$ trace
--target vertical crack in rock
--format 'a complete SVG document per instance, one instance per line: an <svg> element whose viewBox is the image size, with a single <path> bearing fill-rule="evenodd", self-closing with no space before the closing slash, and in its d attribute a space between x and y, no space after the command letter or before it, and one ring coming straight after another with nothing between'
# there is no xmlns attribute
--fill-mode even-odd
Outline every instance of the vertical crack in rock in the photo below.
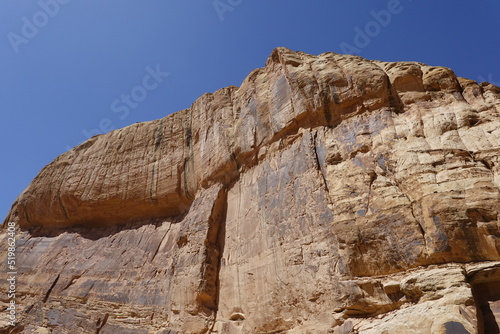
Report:
<svg viewBox="0 0 500 334"><path fill-rule="evenodd" d="M389 105L393 108L396 113L403 113L404 111L404 103L402 102L400 97L397 91L394 86L391 82L390 78L387 74L387 71L383 71L386 72L386 82L388 90L389 96L388 94Z"/></svg>
<svg viewBox="0 0 500 334"><path fill-rule="evenodd" d="M54 280L44 297L43 302L44 303L46 303L53 289L57 283L60 277L60 274L58 274L56 278Z"/></svg>
<svg viewBox="0 0 500 334"><path fill-rule="evenodd" d="M151 180L149 192L150 200L157 204L158 202L157 196L158 192L157 188L158 186L158 180L159 174L157 170L158 169L158 163L161 159L161 152L160 148L164 136L163 131L163 126L164 120L162 119L156 129L154 136L154 160L152 166L151 176Z"/></svg>
<svg viewBox="0 0 500 334"><path fill-rule="evenodd" d="M99 318L96 325L96 333L94 334L99 334L104 326L105 326L108 320L110 314L106 313L103 319Z"/></svg>
<svg viewBox="0 0 500 334"><path fill-rule="evenodd" d="M184 161L183 170L183 179L184 195L189 199L193 199L193 195L191 195L189 191L188 176L189 172L187 171L192 169L190 169L191 163L189 162L193 160L188 157L186 157Z"/></svg>
<svg viewBox="0 0 500 334"><path fill-rule="evenodd" d="M171 229L172 225L172 223L170 223L168 228L158 245L158 246L155 251L151 259L151 262L153 262L158 253L160 249L163 244L164 241Z"/></svg>
<svg viewBox="0 0 500 334"><path fill-rule="evenodd" d="M155 171L156 167L156 161L155 161L152 166L151 176L151 180L149 192L149 196L151 201L157 203L157 199L153 196L153 192L156 192L156 178L155 180L156 175Z"/></svg>
<svg viewBox="0 0 500 334"><path fill-rule="evenodd" d="M161 143L163 139L164 134L163 133L163 125L164 121L165 120L161 119L157 128L156 127L155 140L155 151L158 151L161 145Z"/></svg>
<svg viewBox="0 0 500 334"><path fill-rule="evenodd" d="M411 200L407 193L405 193L401 186L396 180L396 179L393 174L393 176L389 178L391 179L392 183L401 193L407 200L409 204L409 208L411 215L415 221L416 224L418 229L422 236L425 248L426 249L427 249L427 245L426 232L424 228L417 218L416 214L415 216L414 204L418 204L417 203Z"/></svg>
<svg viewBox="0 0 500 334"><path fill-rule="evenodd" d="M370 203L372 195L372 190L374 181L376 180L378 176L375 171L370 171L369 176L370 176L369 187L369 191L367 200L366 213L368 213L370 209Z"/></svg>
<svg viewBox="0 0 500 334"><path fill-rule="evenodd" d="M201 310L209 315L213 314L213 321L210 332L215 324L218 309L219 297L219 275L222 255L224 250L225 232L227 205L227 188L221 187L212 209L208 224L208 228L207 237L205 241L205 248L206 250L204 262L202 266L202 280L197 299Z"/></svg>
<svg viewBox="0 0 500 334"><path fill-rule="evenodd" d="M327 199L329 204L332 205L332 200L331 200L329 188L326 175L326 170L324 170L324 157L320 157L319 152L318 154L317 137L317 131L314 131L314 133L311 133L311 144L314 155L316 165L316 169L317 169L321 177L323 182L323 186L326 193Z"/></svg>
<svg viewBox="0 0 500 334"><path fill-rule="evenodd" d="M423 224L420 224L416 217L414 211L413 204L414 203L410 202L410 211L412 216L415 220L419 229L420 232L423 238L423 241L426 248L427 248L426 232L425 231L422 225ZM408 196L405 193L405 195L408 199L409 200Z"/></svg>
<svg viewBox="0 0 500 334"><path fill-rule="evenodd" d="M185 119L184 130L185 128L184 139L185 144L184 149L184 158L181 171L182 179L181 190L186 198L190 200L194 200L194 195L190 191L190 182L189 177L193 177L194 173L194 157L193 146L192 119L191 110L189 110L186 117L190 119L186 120Z"/></svg>

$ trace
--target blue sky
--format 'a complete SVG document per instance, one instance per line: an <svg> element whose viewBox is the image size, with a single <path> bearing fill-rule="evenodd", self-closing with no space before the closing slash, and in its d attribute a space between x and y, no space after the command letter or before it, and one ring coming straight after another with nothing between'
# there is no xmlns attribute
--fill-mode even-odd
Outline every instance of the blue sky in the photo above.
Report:
<svg viewBox="0 0 500 334"><path fill-rule="evenodd" d="M450 67L460 76L482 81L500 82L500 51L499 36L500 2L491 0L477 1L394 0L360 1L318 0L309 2L290 0L147 0L85 0L3 0L0 4L0 98L1 105L0 142L3 159L0 168L0 216L4 217L15 199L46 164L68 149L84 141L88 135L126 126L133 123L161 118L171 113L188 107L200 95L230 85L238 86L252 69L263 66L268 56L275 47L284 46L294 50L317 54L328 51L357 54L366 58L390 61L409 60Z"/></svg>

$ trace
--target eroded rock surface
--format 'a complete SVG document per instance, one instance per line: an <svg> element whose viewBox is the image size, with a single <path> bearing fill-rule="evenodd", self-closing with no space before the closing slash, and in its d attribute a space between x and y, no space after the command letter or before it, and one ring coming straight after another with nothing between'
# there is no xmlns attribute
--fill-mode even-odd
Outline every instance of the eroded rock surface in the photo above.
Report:
<svg viewBox="0 0 500 334"><path fill-rule="evenodd" d="M413 62L388 63L332 53L313 56L279 47L271 54L264 68L254 70L239 87L229 87L201 97L190 107L159 120L137 124L93 138L61 156L45 167L16 201L5 221L18 223L18 328L12 329L1 319L5 333L386 333L498 333L500 313L500 87L456 77L450 69ZM7 245L5 227L0 242ZM0 279L5 282L7 269L2 271Z"/></svg>

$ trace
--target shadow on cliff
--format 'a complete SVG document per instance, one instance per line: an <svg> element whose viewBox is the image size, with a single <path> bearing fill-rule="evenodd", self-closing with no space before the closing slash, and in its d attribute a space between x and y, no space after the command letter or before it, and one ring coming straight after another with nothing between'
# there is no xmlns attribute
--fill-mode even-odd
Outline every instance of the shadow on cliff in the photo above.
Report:
<svg viewBox="0 0 500 334"><path fill-rule="evenodd" d="M158 218L132 222L103 227L101 226L87 226L79 225L72 227L61 228L40 226L32 227L20 227L20 230L29 234L31 238L45 237L50 238L58 237L62 234L79 234L82 238L95 241L104 238L109 237L120 232L128 230L136 230L146 225L154 225L156 228L166 222L174 224L181 222L184 218L186 214L181 215L183 216Z"/></svg>

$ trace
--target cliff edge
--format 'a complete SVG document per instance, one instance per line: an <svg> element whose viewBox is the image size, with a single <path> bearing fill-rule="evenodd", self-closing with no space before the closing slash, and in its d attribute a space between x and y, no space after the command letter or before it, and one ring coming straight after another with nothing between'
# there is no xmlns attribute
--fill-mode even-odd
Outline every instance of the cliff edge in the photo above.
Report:
<svg viewBox="0 0 500 334"><path fill-rule="evenodd" d="M268 59L265 66L250 73L240 87L228 87L199 98L191 107L161 119L137 124L94 137L62 155L45 167L14 203L0 233L0 243L7 245L7 222L17 224L17 299L19 324L14 329L7 324L7 312L0 313L0 333L298 333L369 334L392 333L498 333L500 319L500 87L457 77L450 69L413 62L384 62L331 53L315 56L278 47ZM6 249L2 249L2 281L7 281ZM8 300L1 298L2 308L7 309Z"/></svg>

